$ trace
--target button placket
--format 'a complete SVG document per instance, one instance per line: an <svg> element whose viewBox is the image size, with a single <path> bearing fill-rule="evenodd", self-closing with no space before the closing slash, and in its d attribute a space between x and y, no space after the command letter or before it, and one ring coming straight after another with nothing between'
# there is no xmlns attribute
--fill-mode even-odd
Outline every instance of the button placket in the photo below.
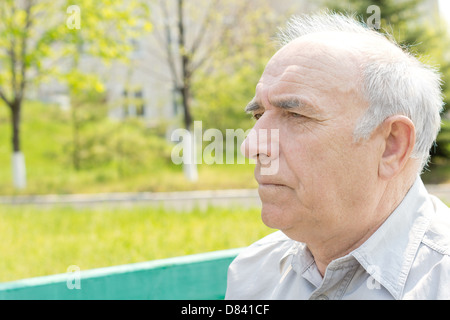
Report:
<svg viewBox="0 0 450 320"><path fill-rule="evenodd" d="M331 299L341 299L344 294L346 289L353 278L359 264L358 264L356 260L350 261L347 258L346 260L337 262L338 261L332 262L326 270L325 275L320 286L313 292L310 299L326 300Z"/></svg>

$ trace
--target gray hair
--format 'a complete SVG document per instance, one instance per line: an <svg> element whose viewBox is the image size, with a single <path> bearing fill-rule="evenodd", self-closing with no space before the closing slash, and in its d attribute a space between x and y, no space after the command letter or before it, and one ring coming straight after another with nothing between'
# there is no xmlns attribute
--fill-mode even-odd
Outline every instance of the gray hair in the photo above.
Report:
<svg viewBox="0 0 450 320"><path fill-rule="evenodd" d="M389 35L385 36L378 32L368 27L362 22L356 20L354 16L349 16L337 13L326 12L321 14L311 15L293 16L288 22L286 28L280 30L277 38L281 45L285 45L293 40L305 35L321 32L342 32L362 34L373 39L382 39L391 43L393 52L398 50L401 54L388 52L384 49L377 50L372 47L363 53L366 58L362 66L363 74L362 94L366 97L369 103L369 107L357 124L354 133L355 141L370 138L371 134L384 120L393 115L404 115L411 119L415 126L416 132L416 142L411 157L421 160L420 172L425 167L429 159L429 152L439 132L441 120L440 114L443 109L443 101L440 75L435 69L422 63L404 49L401 49Z"/></svg>

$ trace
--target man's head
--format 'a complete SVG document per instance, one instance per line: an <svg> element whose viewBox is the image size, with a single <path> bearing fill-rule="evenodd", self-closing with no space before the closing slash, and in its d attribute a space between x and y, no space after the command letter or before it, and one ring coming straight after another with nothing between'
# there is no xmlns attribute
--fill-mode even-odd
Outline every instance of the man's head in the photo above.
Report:
<svg viewBox="0 0 450 320"><path fill-rule="evenodd" d="M429 150L439 130L442 101L439 76L381 35L365 27L354 19L336 14L325 14L309 17L294 17L280 36L283 46L269 62L256 88L255 98L246 107L257 119L253 132L243 144L246 156L258 159L255 172L263 205L262 214L263 220L268 226L280 229L293 239L318 243L340 238L344 232L363 235L379 225L402 199L397 199L412 183L427 161ZM275 146L269 139L258 139L259 132L269 132L276 128L278 135ZM271 174L262 174L262 168L277 160L277 170Z"/></svg>

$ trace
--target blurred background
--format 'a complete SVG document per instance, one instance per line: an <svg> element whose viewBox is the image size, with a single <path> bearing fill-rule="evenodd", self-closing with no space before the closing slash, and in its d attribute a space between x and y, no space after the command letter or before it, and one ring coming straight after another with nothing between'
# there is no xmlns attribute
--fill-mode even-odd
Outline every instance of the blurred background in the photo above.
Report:
<svg viewBox="0 0 450 320"><path fill-rule="evenodd" d="M254 89L267 62L278 48L273 36L292 14L315 12L325 8L357 14L364 22L374 18L370 5L379 7L381 29L390 32L400 45L407 48L425 62L439 69L442 75L444 99L447 107L450 101L450 0L385 0L381 1L239 0L222 1L216 0L102 0L96 1L0 0L0 240L0 282L65 272L69 266L77 265L81 270L245 246L273 231L264 226L260 220L252 163L237 163L239 140L225 141L227 129L251 129L254 121L242 111L254 94ZM236 161L232 164L200 164L184 168L173 163L171 156L177 142L171 141L172 132L178 128L193 130L195 121L202 121L202 131L217 127L223 134L222 148L232 147ZM445 108L442 130L432 151L431 163L422 177L427 185L444 184L450 182L450 122ZM207 190L229 190L228 197L221 197L221 192L202 194L206 200L189 207L172 192L184 191L182 199L200 197L198 192ZM166 201L134 201L153 196L157 192L166 195ZM211 139L199 147L200 152L211 143Z"/></svg>

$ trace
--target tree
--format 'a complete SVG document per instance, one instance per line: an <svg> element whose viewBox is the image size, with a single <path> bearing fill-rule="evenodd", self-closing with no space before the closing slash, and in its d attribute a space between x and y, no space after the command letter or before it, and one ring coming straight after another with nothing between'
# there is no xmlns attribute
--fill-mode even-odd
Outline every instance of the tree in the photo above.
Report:
<svg viewBox="0 0 450 320"><path fill-rule="evenodd" d="M25 170L25 162L21 147L20 124L23 103L27 90L33 82L37 83L47 77L57 77L61 80L65 81L72 70L74 56L77 57L78 48L86 48L85 52L91 56L97 57L104 62L124 56L130 47L128 42L138 27L150 28L149 23L139 25L139 17L148 15L147 6L137 1L130 1L122 3L107 0L95 1L82 0L77 1L77 5L70 5L69 1L29 0L18 1L12 0L5 0L0 2L0 66L3 70L0 74L0 97L11 112L13 161L13 180L15 187L22 188L26 187ZM71 80L66 81L70 89Z"/></svg>
<svg viewBox="0 0 450 320"><path fill-rule="evenodd" d="M83 158L82 156L85 146L82 131L83 127L93 122L98 122L99 118L104 118L106 114L106 107L103 107L106 102L104 86L102 82L96 74L87 74L74 69L65 77L70 95L70 122L72 129L72 135L70 143L70 150L73 168L78 172L82 167Z"/></svg>
<svg viewBox="0 0 450 320"><path fill-rule="evenodd" d="M260 27L265 20L263 15L256 16L255 12L261 13L260 8L268 9L268 4L264 1L255 1L251 0L237 1L202 0L189 2L182 0L167 1L159 0L160 21L154 20L155 27L154 32L155 38L169 70L171 82L182 107L182 116L184 128L191 131L195 113L193 106L204 97L194 95L199 92L197 83L204 80L210 76L214 70L219 70L221 74L238 72L241 68L236 68L236 56L244 57L246 51L255 45L255 41L249 41L250 37L244 31L248 31L246 27L255 23ZM184 166L187 178L191 180L197 180L196 165L184 162ZM273 23L264 26L265 30L275 30ZM268 10L264 10L267 16L273 17ZM259 61L260 56L253 56L254 61ZM240 63L246 63L248 59L241 59ZM235 56L226 56L225 52L231 53ZM251 34L261 39L262 35ZM191 150L189 154L194 154L196 150Z"/></svg>
<svg viewBox="0 0 450 320"><path fill-rule="evenodd" d="M277 49L276 44L273 40L278 26L284 23L283 15L275 12L266 2L260 1L258 7L245 14L245 22L238 26L234 31L229 33L226 38L222 40L223 45L216 50L208 68L199 71L193 86L193 94L199 98L194 101L194 118L203 120L205 128L217 128L225 135L226 129L239 128L246 130L252 127L254 123L250 116L243 112L245 105L253 98L256 85L268 61Z"/></svg>
<svg viewBox="0 0 450 320"><path fill-rule="evenodd" d="M0 78L0 97L7 105L11 113L12 128L13 166L14 182L18 188L23 188L25 185L24 161L20 146L20 128L21 108L27 83L26 77L30 62L28 55L28 40L30 36L30 30L34 21L32 17L32 3L30 0L25 2L21 8L16 7L17 4L10 0L1 3L0 16L1 25L0 34L0 48L3 48L0 62L3 68L9 67L9 73L3 72ZM10 89L8 90L4 89L7 81Z"/></svg>

